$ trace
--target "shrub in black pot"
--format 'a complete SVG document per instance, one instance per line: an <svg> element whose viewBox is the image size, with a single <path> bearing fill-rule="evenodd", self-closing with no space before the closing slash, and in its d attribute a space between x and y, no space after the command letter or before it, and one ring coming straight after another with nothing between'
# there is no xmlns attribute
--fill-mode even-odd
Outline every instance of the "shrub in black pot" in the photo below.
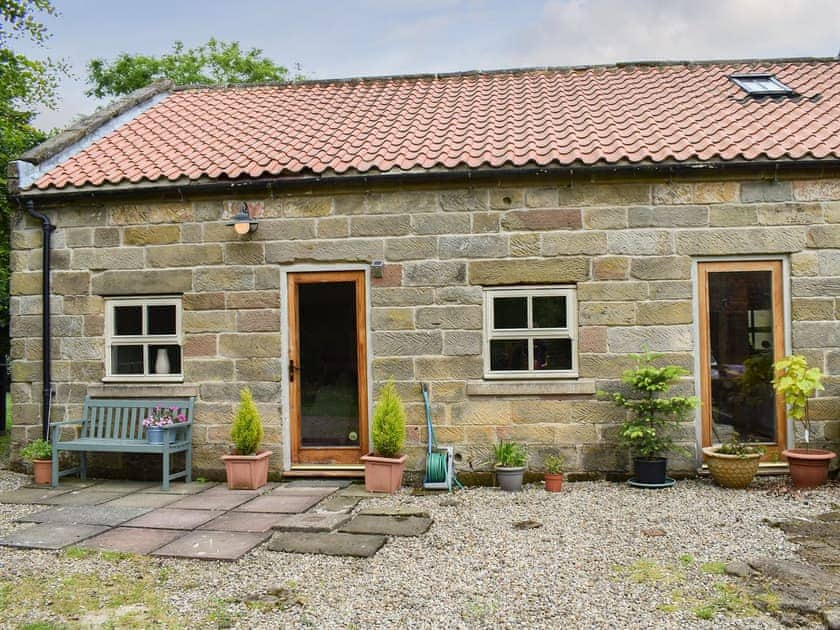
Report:
<svg viewBox="0 0 840 630"><path fill-rule="evenodd" d="M635 369L624 371L621 381L630 386L630 393L617 392L611 393L599 392L600 396L611 399L615 404L629 412L620 428L619 436L622 443L630 448L634 456L634 476L636 482L654 485L665 483L667 470L667 453L675 449L671 435L691 410L699 404L699 400L692 396L668 396L669 389L688 372L679 366L669 365L657 368L653 363L663 355L649 352L634 356L637 364Z"/></svg>

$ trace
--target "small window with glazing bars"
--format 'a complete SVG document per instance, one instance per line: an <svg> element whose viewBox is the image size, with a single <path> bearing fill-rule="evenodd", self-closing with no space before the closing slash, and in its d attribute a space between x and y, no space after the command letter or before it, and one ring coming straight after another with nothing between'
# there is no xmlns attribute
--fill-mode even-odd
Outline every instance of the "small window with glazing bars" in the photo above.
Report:
<svg viewBox="0 0 840 630"><path fill-rule="evenodd" d="M747 93L752 96L794 96L796 93L789 87L783 83L772 74L766 73L749 73L745 74L736 74L729 77L732 81Z"/></svg>

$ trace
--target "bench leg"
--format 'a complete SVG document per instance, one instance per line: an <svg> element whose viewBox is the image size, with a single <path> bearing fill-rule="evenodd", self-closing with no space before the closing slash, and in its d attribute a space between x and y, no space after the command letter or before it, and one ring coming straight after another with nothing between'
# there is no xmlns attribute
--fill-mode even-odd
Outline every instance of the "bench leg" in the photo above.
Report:
<svg viewBox="0 0 840 630"><path fill-rule="evenodd" d="M191 448L188 448L185 452L185 482L190 484L191 480L191 471L192 465Z"/></svg>
<svg viewBox="0 0 840 630"><path fill-rule="evenodd" d="M54 441L52 447L51 481L51 487L54 488L58 487L59 473L59 461L57 445Z"/></svg>
<svg viewBox="0 0 840 630"><path fill-rule="evenodd" d="M87 470L87 455L85 451L80 451L79 456L79 468L80 480L86 480Z"/></svg>
<svg viewBox="0 0 840 630"><path fill-rule="evenodd" d="M170 476L170 455L168 452L164 452L162 456L162 490L169 490Z"/></svg>

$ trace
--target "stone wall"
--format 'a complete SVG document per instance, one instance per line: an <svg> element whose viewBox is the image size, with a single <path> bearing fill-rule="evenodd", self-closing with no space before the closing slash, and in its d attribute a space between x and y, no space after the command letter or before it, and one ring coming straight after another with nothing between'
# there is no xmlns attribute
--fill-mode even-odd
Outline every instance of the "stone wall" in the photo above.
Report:
<svg viewBox="0 0 840 630"><path fill-rule="evenodd" d="M614 388L622 371L633 365L629 354L648 348L665 353L665 360L693 371L694 351L692 260L698 257L785 253L790 259L793 347L829 373L825 393L812 404L820 441L840 441L840 178L790 181L584 182L471 188L351 191L245 198L261 222L254 235L239 237L224 223L238 208L239 199L195 198L175 202L154 200L68 204L46 210L55 223L53 262L53 371L57 389L53 420L77 417L86 392L104 390L104 295L183 294L185 384L198 391L195 463L199 472L219 472L218 456L227 450L229 425L241 385L249 384L265 421L267 446L282 453L281 372L281 269L292 263L368 263L376 258L386 261L384 278L372 280L370 320L374 393L389 376L395 379L408 407L411 468L420 468L426 436L419 382L430 381L438 441L456 446L460 466L468 469L486 456L486 446L502 437L529 442L535 465L547 448L563 451L570 471L621 471L629 465L626 452L614 445L619 413L590 394L596 388ZM482 287L523 283L578 285L580 382L532 385L533 394L482 381ZM14 227L11 286L14 444L40 434L41 317L40 228L23 216ZM694 424L686 424L680 440L694 451ZM672 467L692 469L694 457L673 459ZM685 379L683 391L694 392L694 376Z"/></svg>

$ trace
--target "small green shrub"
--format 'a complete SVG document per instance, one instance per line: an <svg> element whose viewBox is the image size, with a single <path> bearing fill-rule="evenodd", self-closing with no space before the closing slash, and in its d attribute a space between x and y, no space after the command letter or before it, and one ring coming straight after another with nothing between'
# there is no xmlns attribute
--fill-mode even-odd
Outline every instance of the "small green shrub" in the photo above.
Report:
<svg viewBox="0 0 840 630"><path fill-rule="evenodd" d="M401 456L404 446L406 434L406 416L404 407L393 380L389 380L381 390L380 397L375 409L372 427L372 441L375 454L387 458L395 458Z"/></svg>
<svg viewBox="0 0 840 630"><path fill-rule="evenodd" d="M564 457L558 453L559 454L550 454L546 456L544 461L546 470L549 474L558 474L563 473Z"/></svg>
<svg viewBox="0 0 840 630"><path fill-rule="evenodd" d="M231 437L237 454L244 455L250 455L256 453L264 434L261 420L249 388L245 387L240 391L240 404L237 410L235 418L231 428Z"/></svg>
<svg viewBox="0 0 840 630"><path fill-rule="evenodd" d="M744 459L747 455L763 455L765 450L762 446L741 442L738 433L733 433L729 440L717 447L716 452L721 454L737 456Z"/></svg>
<svg viewBox="0 0 840 630"><path fill-rule="evenodd" d="M804 428L804 439L806 446L810 447L811 428L808 413L808 399L818 391L823 390L822 379L823 375L819 367L809 367L806 358L801 355L789 355L776 362L773 366L776 371L773 381L773 387L777 392L781 392L788 407L788 416L795 421L803 422Z"/></svg>
<svg viewBox="0 0 840 630"><path fill-rule="evenodd" d="M20 451L21 457L27 461L40 460L50 460L52 457L52 447L50 443L43 439L39 438L24 446Z"/></svg>
<svg viewBox="0 0 840 630"><path fill-rule="evenodd" d="M492 456L493 462L496 466L505 467L521 467L525 465L527 461L527 453L524 445L516 442L503 440L492 446Z"/></svg>

